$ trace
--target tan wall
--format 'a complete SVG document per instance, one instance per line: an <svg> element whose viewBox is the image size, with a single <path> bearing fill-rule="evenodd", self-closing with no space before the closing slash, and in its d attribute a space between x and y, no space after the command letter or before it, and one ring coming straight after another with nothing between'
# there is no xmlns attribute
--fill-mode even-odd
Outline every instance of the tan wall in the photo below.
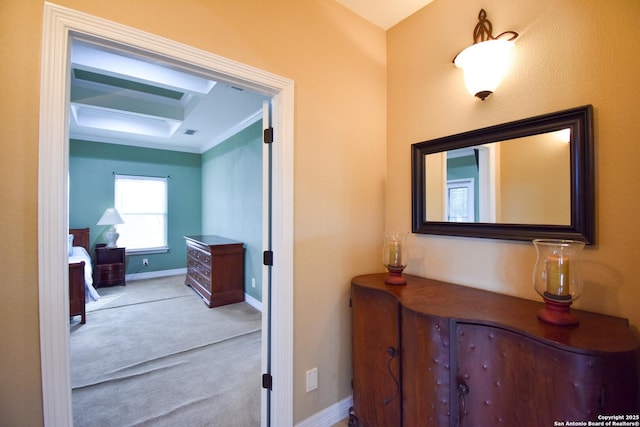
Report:
<svg viewBox="0 0 640 427"><path fill-rule="evenodd" d="M570 183L571 179L570 150L569 143L560 139L557 135L552 133L526 137L500 144L500 181L501 203L497 217L499 222L518 224L548 224L571 225L571 198Z"/></svg>
<svg viewBox="0 0 640 427"><path fill-rule="evenodd" d="M386 33L329 0L272 0L261 2L250 0L204 1L113 0L106 2L79 0L59 0L57 4L161 35L295 80L294 287L294 418L297 422L350 395L350 314L347 302L350 277L380 268L379 249L384 221L386 78ZM3 63L1 79L3 97L0 133L1 183L0 226L3 279L0 294L0 410L1 424L11 426L35 426L42 423L38 314L37 251L37 200L39 73L43 2L39 0L0 0ZM317 365L319 372L319 390L306 394L304 372Z"/></svg>
<svg viewBox="0 0 640 427"><path fill-rule="evenodd" d="M446 155L439 153L427 155L425 161L425 186L426 200L428 200L428 206L426 210L427 221L446 221L446 190L447 186L446 177Z"/></svg>
<svg viewBox="0 0 640 427"><path fill-rule="evenodd" d="M38 321L37 252L37 158L39 80L40 26L41 6L33 2L17 2L2 0L0 4L0 35L3 59L0 69L0 91L2 98L0 105L0 164L0 246L2 277L0 281L0 373L0 419L9 426L30 425L36 426L42 422ZM12 40L19 33L19 40ZM33 22L30 26L24 22Z"/></svg>
<svg viewBox="0 0 640 427"><path fill-rule="evenodd" d="M386 227L410 229L410 144L500 123L588 104L594 105L596 157L596 224L597 244L583 251L585 284L583 297L576 303L576 307L629 318L636 331L640 324L637 247L640 242L640 230L637 219L640 203L635 186L640 182L640 145L637 137L640 133L639 84L640 58L633 53L640 51L640 3L636 0L618 0L614 2L562 0L436 0L388 32L388 162L388 173L386 205ZM413 235L411 241L413 255L408 268L410 272L531 299L539 299L532 286L531 277L535 254L533 244L491 240ZM519 31L512 68L494 95L482 102L466 93L461 73L451 62L453 56L472 42L472 33L480 8L485 8L496 34L508 30Z"/></svg>
<svg viewBox="0 0 640 427"><path fill-rule="evenodd" d="M585 250L585 294L576 307L628 317L636 329L640 323L636 257L640 233L635 223L640 204L632 185L640 181L640 146L635 135L640 134L639 87L640 59L630 53L640 50L640 1L618 0L614 3L597 0L524 0L516 2L493 0L437 0L386 33L388 67L385 74L385 33L327 0L300 0L259 2L244 0L209 2L186 0L181 2L152 0L96 2L63 0L59 4L165 36L296 80L295 175L295 255L294 418L297 422L350 394L350 324L347 303L349 277L364 272L379 271L380 236L384 227L410 230L410 144L472 129L590 103L595 110L597 246ZM4 426L41 425L37 272L37 157L40 43L43 3L39 0L0 0L1 36L4 58L0 73L3 97L0 133L1 183L0 226L3 279L0 294L0 412ZM413 235L410 272L537 300L530 281L535 254L531 244L473 239ZM469 44L479 8L485 7L497 31L518 30L514 67L496 93L482 103L467 94L459 71L450 63L453 56ZM304 393L304 370L318 365L320 386L317 392ZM385 182L385 156L390 176Z"/></svg>

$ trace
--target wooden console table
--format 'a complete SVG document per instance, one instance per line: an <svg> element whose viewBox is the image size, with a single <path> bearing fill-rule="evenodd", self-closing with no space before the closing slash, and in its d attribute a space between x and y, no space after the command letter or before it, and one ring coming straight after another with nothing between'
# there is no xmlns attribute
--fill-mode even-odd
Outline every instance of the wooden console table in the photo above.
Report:
<svg viewBox="0 0 640 427"><path fill-rule="evenodd" d="M207 235L199 235L197 236L185 236L187 251L187 275L185 284L191 287L201 296L209 308L244 301L244 250L243 243L217 236Z"/></svg>
<svg viewBox="0 0 640 427"><path fill-rule="evenodd" d="M351 291L353 330L353 402L352 421L359 426L524 426L553 426L555 421L598 421L598 415L638 414L640 406L640 342L630 331L626 319L577 310L571 312L581 321L577 327L563 327L544 323L535 316L542 303L409 275L405 286L385 285L386 273L353 277Z"/></svg>

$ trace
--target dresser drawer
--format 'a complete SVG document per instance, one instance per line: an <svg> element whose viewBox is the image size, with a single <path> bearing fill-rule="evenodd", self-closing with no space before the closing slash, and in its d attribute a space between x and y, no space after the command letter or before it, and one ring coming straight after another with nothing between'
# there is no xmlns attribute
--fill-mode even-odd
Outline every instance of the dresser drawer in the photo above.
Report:
<svg viewBox="0 0 640 427"><path fill-rule="evenodd" d="M196 273L206 277L211 277L211 266L200 262L191 258L188 258L187 263L188 273Z"/></svg>
<svg viewBox="0 0 640 427"><path fill-rule="evenodd" d="M115 264L95 265L95 281L97 286L111 285L124 283L125 269L125 264L121 263Z"/></svg>
<svg viewBox="0 0 640 427"><path fill-rule="evenodd" d="M211 264L211 254L200 249L195 247L187 247L187 255L189 259L205 264Z"/></svg>
<svg viewBox="0 0 640 427"><path fill-rule="evenodd" d="M188 270L188 277L190 278L197 284L204 289L210 293L212 292L210 279L208 278L211 276L204 276L196 271L192 270Z"/></svg>

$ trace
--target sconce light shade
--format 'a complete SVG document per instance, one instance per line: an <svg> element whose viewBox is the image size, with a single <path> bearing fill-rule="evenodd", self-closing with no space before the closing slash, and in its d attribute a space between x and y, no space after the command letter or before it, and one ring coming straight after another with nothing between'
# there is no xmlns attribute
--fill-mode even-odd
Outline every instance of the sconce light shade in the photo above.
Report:
<svg viewBox="0 0 640 427"><path fill-rule="evenodd" d="M455 57L453 61L455 65L463 70L465 84L469 93L483 100L495 91L507 70L509 65L510 52L514 44L513 40L519 35L512 31L503 32L496 37L491 34L492 28L491 22L486 17L486 13L482 8L478 17L479 21L474 30L474 44L466 48ZM500 37L509 36L508 40Z"/></svg>
<svg viewBox="0 0 640 427"><path fill-rule="evenodd" d="M513 46L513 42L505 40L490 40L478 43L464 49L454 60L455 65L463 70L465 84L469 93L483 100L492 93L493 93L499 84L508 68L510 51Z"/></svg>

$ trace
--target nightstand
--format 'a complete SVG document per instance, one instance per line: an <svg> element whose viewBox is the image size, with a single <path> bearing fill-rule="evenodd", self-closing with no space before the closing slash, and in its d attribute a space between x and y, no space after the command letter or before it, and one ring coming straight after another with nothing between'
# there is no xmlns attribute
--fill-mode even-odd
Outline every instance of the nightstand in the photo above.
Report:
<svg viewBox="0 0 640 427"><path fill-rule="evenodd" d="M125 276L125 248L121 247L109 248L102 244L97 244L95 250L94 281L94 287L118 285L126 285Z"/></svg>

